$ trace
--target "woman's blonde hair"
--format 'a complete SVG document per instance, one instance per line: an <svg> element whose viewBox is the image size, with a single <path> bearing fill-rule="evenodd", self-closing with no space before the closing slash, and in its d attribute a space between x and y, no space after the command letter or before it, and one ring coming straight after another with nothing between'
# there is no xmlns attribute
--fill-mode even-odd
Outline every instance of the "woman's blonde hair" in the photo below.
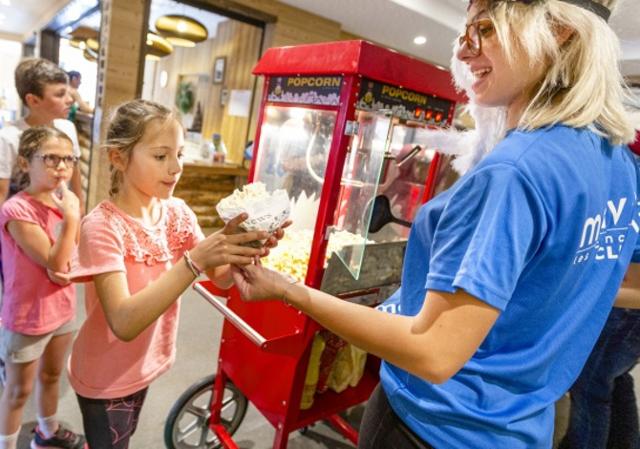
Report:
<svg viewBox="0 0 640 449"><path fill-rule="evenodd" d="M589 10L560 0L548 0L530 4L508 1L479 1L488 6L488 13L496 28L498 38L508 60L513 61L516 48L522 48L527 55L531 66L542 63L548 65L546 73L537 86L530 102L520 119L518 127L529 130L560 123L575 127L593 126L596 131L604 135L614 144L626 144L634 141L637 121L623 104L631 96L619 70L621 52L618 38L604 20ZM558 42L558 32L564 29L573 30L565 42ZM593 0L612 10L618 0Z"/></svg>
<svg viewBox="0 0 640 449"><path fill-rule="evenodd" d="M123 155L125 160L129 160L133 148L142 138L149 123L155 120L165 122L172 119L179 121L176 112L158 103L145 100L138 99L124 103L117 107L111 117L103 148L108 150L115 149ZM116 195L122 182L122 172L111 164L110 166L111 180L109 193L111 197Z"/></svg>
<svg viewBox="0 0 640 449"><path fill-rule="evenodd" d="M31 163L34 156L49 139L55 138L65 140L72 144L71 138L65 133L53 127L44 125L27 128L21 135L18 146L18 156ZM14 177L16 184L18 190L22 190L28 186L30 182L29 173L23 170L17 169L18 170Z"/></svg>

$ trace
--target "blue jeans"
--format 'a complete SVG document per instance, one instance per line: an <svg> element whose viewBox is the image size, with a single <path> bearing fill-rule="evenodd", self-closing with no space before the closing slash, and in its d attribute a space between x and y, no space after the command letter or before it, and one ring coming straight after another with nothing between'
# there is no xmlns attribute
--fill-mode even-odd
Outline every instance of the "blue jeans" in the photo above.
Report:
<svg viewBox="0 0 640 449"><path fill-rule="evenodd" d="M613 308L600 336L579 377L570 390L571 406L569 427L566 436L558 448L565 449L640 449L640 437L638 427L638 417L632 377L629 373L640 357L640 310Z"/></svg>
<svg viewBox="0 0 640 449"><path fill-rule="evenodd" d="M374 390L366 405L365 410L359 432L358 449L435 449L430 445L423 441L410 429L406 425L395 413L391 407L384 391L379 384Z"/></svg>

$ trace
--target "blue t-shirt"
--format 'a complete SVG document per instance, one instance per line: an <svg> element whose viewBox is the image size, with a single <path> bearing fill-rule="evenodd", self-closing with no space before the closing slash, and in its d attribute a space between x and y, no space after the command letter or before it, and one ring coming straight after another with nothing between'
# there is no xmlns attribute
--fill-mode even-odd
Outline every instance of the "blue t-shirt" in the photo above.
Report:
<svg viewBox="0 0 640 449"><path fill-rule="evenodd" d="M454 293L459 288L502 312L476 353L453 378L436 386L385 362L381 369L381 382L394 410L410 428L437 449L481 448L486 449L535 449L552 447L555 401L566 392L579 374L605 322L638 240L638 175L633 159L626 147L614 147L592 131L559 125L530 132L513 131L482 161L447 191L423 206L412 226L405 257L401 289L390 300L399 300L401 313L412 317L420 311L428 289Z"/></svg>

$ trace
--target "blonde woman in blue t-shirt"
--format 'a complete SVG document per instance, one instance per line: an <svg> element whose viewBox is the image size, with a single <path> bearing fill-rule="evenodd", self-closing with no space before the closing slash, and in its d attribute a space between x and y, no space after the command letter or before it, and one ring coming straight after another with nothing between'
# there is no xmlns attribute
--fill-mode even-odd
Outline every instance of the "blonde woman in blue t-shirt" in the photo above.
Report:
<svg viewBox="0 0 640 449"><path fill-rule="evenodd" d="M357 346L382 358L381 383L366 406L359 447L363 449L429 447L441 449L477 448L496 449L546 449L552 446L554 403L574 382L605 322L638 240L638 173L626 146L636 134L630 116L623 106L624 85L616 64L620 46L607 21L616 0L472 0L468 9L466 26L456 44L457 75L477 106L494 110L505 126L492 135L497 143L465 157L469 170L451 188L424 205L415 218L407 246L401 289L389 300L399 302L400 313L394 315L350 303L301 285L288 283L285 277L254 264L235 271L235 281L244 297L252 300L280 297L333 332Z"/></svg>

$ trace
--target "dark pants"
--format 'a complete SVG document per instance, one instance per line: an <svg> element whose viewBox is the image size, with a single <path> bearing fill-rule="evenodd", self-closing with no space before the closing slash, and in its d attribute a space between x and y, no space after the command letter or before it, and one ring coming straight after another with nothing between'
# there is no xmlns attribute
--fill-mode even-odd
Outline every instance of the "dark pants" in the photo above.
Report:
<svg viewBox="0 0 640 449"><path fill-rule="evenodd" d="M140 412L148 390L146 388L124 398L110 399L91 399L77 395L83 419L84 430L88 445L92 449L128 449L129 441L136 429Z"/></svg>
<svg viewBox="0 0 640 449"><path fill-rule="evenodd" d="M423 441L405 425L392 409L384 391L380 385L378 385L367 402L361 426L359 432L359 436L358 449L435 449L430 445Z"/></svg>
<svg viewBox="0 0 640 449"><path fill-rule="evenodd" d="M640 357L640 310L613 308L602 332L578 379L570 390L571 406L569 427L566 435L560 446L561 449L640 449L640 436L638 426L638 416L632 378L629 373Z"/></svg>

